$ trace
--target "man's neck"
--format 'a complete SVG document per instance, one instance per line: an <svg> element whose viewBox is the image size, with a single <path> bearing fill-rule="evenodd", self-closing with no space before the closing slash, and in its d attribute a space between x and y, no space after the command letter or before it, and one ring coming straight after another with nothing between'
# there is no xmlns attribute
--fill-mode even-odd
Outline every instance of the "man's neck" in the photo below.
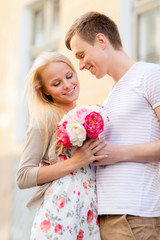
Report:
<svg viewBox="0 0 160 240"><path fill-rule="evenodd" d="M112 67L110 68L110 72L108 73L113 79L115 83L116 84L128 71L135 63L135 61L128 56L123 50L119 51L115 51L115 54L113 56Z"/></svg>

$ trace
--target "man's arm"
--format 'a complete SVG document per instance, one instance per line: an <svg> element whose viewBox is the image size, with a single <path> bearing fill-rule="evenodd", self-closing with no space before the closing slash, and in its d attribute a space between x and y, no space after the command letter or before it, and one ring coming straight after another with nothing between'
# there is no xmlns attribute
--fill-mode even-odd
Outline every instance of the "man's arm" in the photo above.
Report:
<svg viewBox="0 0 160 240"><path fill-rule="evenodd" d="M131 145L120 145L122 146L112 144L112 143L106 141L106 146L100 151L95 154L98 155L102 155L106 154L108 158L102 159L104 160L94 162L94 165L109 165L114 164L118 162L122 162L126 161L131 162L141 162L139 163L155 162L160 161L160 140L156 140L158 141L148 143ZM160 122L160 106L159 106L155 108L155 111Z"/></svg>

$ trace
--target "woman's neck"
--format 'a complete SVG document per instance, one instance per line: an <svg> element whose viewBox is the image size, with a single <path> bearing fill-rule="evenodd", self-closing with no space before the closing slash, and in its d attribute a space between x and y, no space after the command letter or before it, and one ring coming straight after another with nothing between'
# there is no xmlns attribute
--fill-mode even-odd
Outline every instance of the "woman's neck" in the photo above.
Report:
<svg viewBox="0 0 160 240"><path fill-rule="evenodd" d="M66 105L68 104L63 104L62 106L62 104L58 106L65 112L68 112L74 108L76 107L76 102L75 102L71 104Z"/></svg>

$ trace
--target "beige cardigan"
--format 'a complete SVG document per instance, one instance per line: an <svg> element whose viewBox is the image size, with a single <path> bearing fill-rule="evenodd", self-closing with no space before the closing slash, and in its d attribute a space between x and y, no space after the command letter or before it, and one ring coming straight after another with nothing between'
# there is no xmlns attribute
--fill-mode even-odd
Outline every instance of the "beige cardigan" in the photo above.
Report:
<svg viewBox="0 0 160 240"><path fill-rule="evenodd" d="M25 139L23 153L22 151L21 160L18 168L17 177L17 184L20 189L30 188L33 187L37 186L37 176L40 165L41 162L45 162L53 164L54 163L58 161L58 157L55 150L54 143L56 139L56 134L52 132L49 137L49 142L48 147L42 159L43 145L42 138L38 129L38 128L34 127L36 128L31 128L28 132ZM54 182L50 182L39 186L37 190L26 205L29 209L31 209L38 206L43 200L45 192L51 185Z"/></svg>

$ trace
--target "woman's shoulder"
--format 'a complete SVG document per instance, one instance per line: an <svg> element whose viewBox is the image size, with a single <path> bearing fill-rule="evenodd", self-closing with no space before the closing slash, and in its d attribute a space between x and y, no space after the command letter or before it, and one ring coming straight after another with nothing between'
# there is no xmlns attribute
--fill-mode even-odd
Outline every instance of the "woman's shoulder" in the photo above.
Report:
<svg viewBox="0 0 160 240"><path fill-rule="evenodd" d="M53 125L52 127L50 123L46 124L48 125L39 124L33 123L35 124L30 125L27 130L26 132L26 136L30 135L34 135L32 134L37 135L43 137L46 133L47 132L50 137L55 133L56 129Z"/></svg>

